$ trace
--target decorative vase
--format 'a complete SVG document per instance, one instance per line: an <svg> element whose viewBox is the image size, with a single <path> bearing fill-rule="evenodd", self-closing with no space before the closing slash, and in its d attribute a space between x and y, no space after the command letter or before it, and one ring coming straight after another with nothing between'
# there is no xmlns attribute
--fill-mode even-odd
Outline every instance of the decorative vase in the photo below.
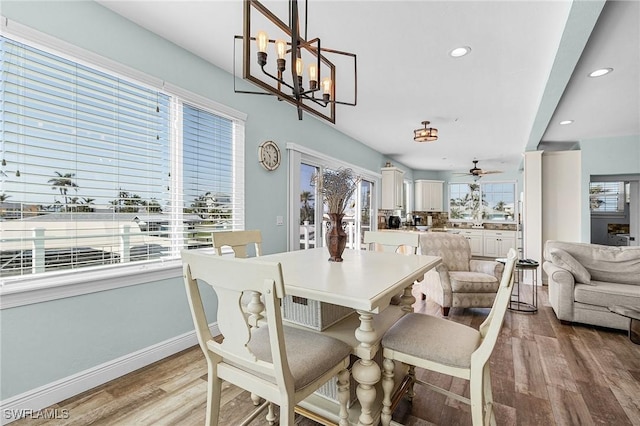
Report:
<svg viewBox="0 0 640 426"><path fill-rule="evenodd" d="M326 236L326 243L330 256L329 261L338 262L343 262L342 255L345 248L347 240L347 235L342 226L342 220L345 214L339 213L329 213L328 215L330 219Z"/></svg>

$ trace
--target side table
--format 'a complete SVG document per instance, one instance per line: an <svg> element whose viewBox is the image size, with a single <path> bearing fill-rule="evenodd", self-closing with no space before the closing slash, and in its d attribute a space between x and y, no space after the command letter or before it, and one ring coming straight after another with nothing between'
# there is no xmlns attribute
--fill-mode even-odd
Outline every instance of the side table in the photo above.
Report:
<svg viewBox="0 0 640 426"><path fill-rule="evenodd" d="M610 311L622 316L630 318L630 322L629 327L628 334L630 341L636 344L640 344L640 310L634 307L621 305L615 305L608 307Z"/></svg>
<svg viewBox="0 0 640 426"><path fill-rule="evenodd" d="M538 309L537 306L537 274L539 263L536 261L528 259L526 260L521 259L516 262L514 272L514 283L511 298L508 307L509 310L522 313L536 313ZM524 280L524 275L526 271L531 271L532 277L532 296L530 302L521 299L522 294L520 285ZM505 263L507 259L501 258L495 260L502 263Z"/></svg>

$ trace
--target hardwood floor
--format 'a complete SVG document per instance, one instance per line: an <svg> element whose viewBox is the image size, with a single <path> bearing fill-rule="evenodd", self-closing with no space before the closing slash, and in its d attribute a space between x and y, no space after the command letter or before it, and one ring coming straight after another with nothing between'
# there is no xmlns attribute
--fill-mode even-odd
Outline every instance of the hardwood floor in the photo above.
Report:
<svg viewBox="0 0 640 426"><path fill-rule="evenodd" d="M539 291L539 311L534 315L508 312L499 340L491 358L492 385L498 425L640 425L640 346L630 342L625 332L581 325L561 325L547 302L546 287ZM49 409L68 410L68 420L23 419L12 424L17 426L28 425L200 425L204 423L206 396L206 364L198 346L194 347L173 356L55 405ZM413 404L402 403L393 418L409 425L471 425L470 407L416 385L416 395ZM237 425L253 408L247 392L227 384L224 388L220 425ZM418 369L417 377L468 395L468 385L466 381ZM451 309L450 319L477 328L486 316L488 309ZM416 302L416 311L439 316L439 307L429 300ZM298 418L298 424L306 426L317 425L308 419ZM251 425L267 425L261 414Z"/></svg>

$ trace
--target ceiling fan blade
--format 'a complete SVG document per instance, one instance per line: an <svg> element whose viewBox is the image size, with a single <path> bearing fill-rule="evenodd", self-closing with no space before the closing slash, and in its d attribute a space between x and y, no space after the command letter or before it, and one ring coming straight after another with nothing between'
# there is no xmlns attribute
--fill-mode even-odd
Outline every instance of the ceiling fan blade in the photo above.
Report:
<svg viewBox="0 0 640 426"><path fill-rule="evenodd" d="M480 175L493 174L503 173L502 171L494 170L489 170L485 171L480 171L479 173Z"/></svg>

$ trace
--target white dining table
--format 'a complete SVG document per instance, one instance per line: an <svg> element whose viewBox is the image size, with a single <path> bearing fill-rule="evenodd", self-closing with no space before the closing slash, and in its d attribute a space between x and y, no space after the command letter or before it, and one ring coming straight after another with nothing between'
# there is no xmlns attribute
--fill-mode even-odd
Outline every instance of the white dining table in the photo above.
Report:
<svg viewBox="0 0 640 426"><path fill-rule="evenodd" d="M325 247L266 255L246 260L279 262L282 266L286 294L355 309L357 313L356 321L341 321L322 332L340 339L353 345L353 352L358 358L352 369L352 376L358 384L356 393L361 411L355 414L358 425L373 425L379 418L380 411L376 404L377 396L376 386L381 377L381 368L373 359L378 350L383 333L404 314L411 311L415 299L411 293L411 287L414 282L423 278L424 274L442 262L441 257L421 255L403 255L393 253L345 249L342 262L328 262L329 253ZM307 408L321 415L331 415L331 410L324 410L322 405L309 402ZM392 296L403 293L399 307L389 308Z"/></svg>

